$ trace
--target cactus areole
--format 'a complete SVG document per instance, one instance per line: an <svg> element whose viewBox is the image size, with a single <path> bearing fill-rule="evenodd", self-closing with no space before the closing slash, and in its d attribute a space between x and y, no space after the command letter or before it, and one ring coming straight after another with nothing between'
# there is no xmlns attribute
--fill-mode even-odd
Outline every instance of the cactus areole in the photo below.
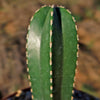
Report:
<svg viewBox="0 0 100 100"><path fill-rule="evenodd" d="M31 89L32 95L32 99L35 100L71 100L73 99L72 95L73 91L73 87L75 86L74 82L75 78L75 71L77 64L78 39L77 34L77 29L75 23L75 21L69 10L67 10L64 8L62 7L46 6L41 8L33 15L35 16L31 18L31 20L30 24L28 28L27 40L26 49L26 53L28 68L29 75L28 77L30 80Z"/></svg>

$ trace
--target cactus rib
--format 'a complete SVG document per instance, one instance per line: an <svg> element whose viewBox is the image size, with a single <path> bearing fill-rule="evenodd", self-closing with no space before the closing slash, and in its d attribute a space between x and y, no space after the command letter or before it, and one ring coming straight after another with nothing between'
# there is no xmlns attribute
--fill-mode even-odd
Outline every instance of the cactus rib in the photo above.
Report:
<svg viewBox="0 0 100 100"><path fill-rule="evenodd" d="M52 30L53 26L52 28L53 22L53 11L52 9L51 14L50 27L50 85L51 83L50 87L51 93L50 94L50 98L53 98L52 89L53 91L52 80Z"/></svg>

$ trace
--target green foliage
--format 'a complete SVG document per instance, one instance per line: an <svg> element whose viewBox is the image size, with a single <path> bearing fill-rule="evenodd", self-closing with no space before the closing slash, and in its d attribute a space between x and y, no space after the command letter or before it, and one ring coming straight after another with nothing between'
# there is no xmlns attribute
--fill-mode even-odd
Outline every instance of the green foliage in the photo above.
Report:
<svg viewBox="0 0 100 100"><path fill-rule="evenodd" d="M29 30L27 36L27 55L29 71L30 77L31 85L33 92L34 100L71 100L72 93L74 80L75 70L76 66L77 54L77 32L75 26L75 21L74 23L73 18L71 15L69 11L61 7L43 7L38 11L37 11L33 18L31 20L30 27L29 25Z"/></svg>
<svg viewBox="0 0 100 100"><path fill-rule="evenodd" d="M86 17L91 18L93 17L93 11L89 10L91 9L86 9L85 12Z"/></svg>

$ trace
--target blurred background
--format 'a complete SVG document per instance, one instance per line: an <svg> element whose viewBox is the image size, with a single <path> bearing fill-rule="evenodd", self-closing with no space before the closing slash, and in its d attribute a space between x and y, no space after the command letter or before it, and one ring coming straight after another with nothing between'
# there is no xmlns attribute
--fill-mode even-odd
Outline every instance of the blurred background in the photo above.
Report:
<svg viewBox="0 0 100 100"><path fill-rule="evenodd" d="M80 46L79 55L80 56L78 60L79 61L78 72L76 75L77 79L76 84L76 89L83 91L92 95L100 98L100 0L0 0L0 97L8 96L10 94L20 89L21 89L29 87L28 82L26 69L27 69L25 53L26 49L25 48L26 40L27 28L29 24L31 16L33 16L36 10L40 8L42 5L46 4L48 5L53 4L58 5L62 5L69 9L72 13L72 14L75 18L77 20L78 32L80 40L79 41Z"/></svg>

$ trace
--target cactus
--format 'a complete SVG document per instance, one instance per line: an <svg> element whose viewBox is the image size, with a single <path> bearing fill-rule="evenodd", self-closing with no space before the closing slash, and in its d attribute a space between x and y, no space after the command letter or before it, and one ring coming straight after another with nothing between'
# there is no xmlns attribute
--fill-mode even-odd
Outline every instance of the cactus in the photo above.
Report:
<svg viewBox="0 0 100 100"><path fill-rule="evenodd" d="M30 80L31 91L33 95L32 94L32 99L35 100L71 100L73 99L72 95L73 91L73 86L76 84L74 83L75 77L75 71L77 63L78 39L77 32L77 28L75 24L75 21L71 14L69 10L67 10L64 8L62 7L47 6L43 7L35 13L34 18L32 16L30 24L28 28L27 40L26 49L26 53L28 68L29 75L28 77Z"/></svg>

